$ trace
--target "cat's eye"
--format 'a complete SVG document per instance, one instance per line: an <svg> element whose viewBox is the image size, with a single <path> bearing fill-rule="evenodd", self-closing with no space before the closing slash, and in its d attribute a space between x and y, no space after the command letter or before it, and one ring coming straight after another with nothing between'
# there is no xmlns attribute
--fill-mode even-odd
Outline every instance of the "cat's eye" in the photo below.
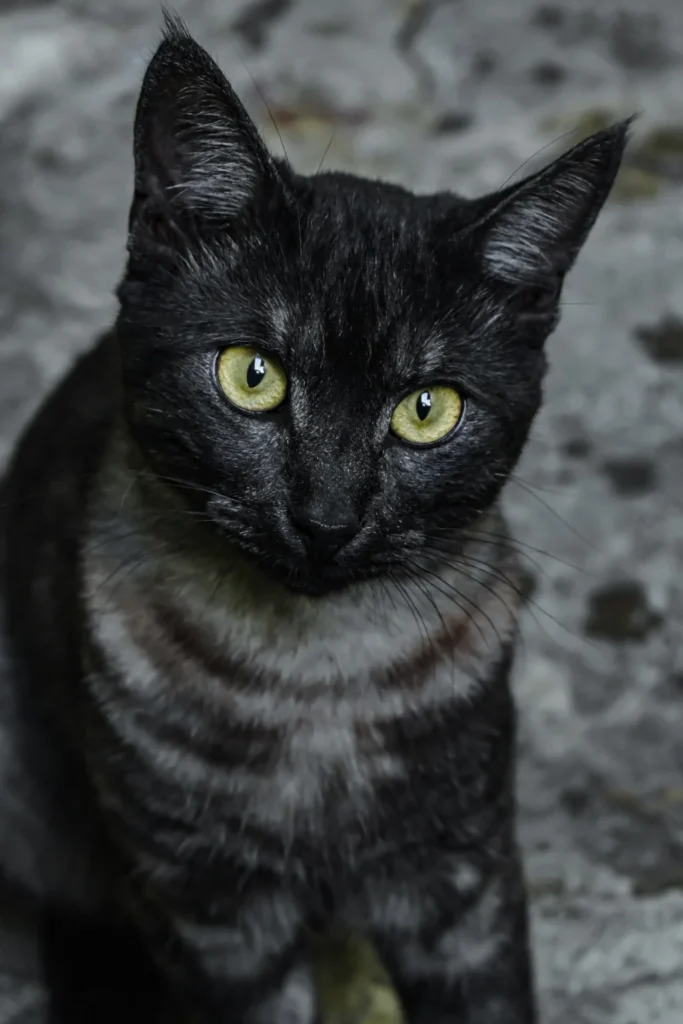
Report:
<svg viewBox="0 0 683 1024"><path fill-rule="evenodd" d="M394 410L391 421L391 428L394 434L402 440L415 445L429 445L441 440L451 433L461 421L464 409L464 400L457 390L448 386L439 385L414 392L404 399Z"/></svg>
<svg viewBox="0 0 683 1024"><path fill-rule="evenodd" d="M272 355L263 353L251 346L235 346L223 350L218 359L216 373L219 385L229 401L240 409L252 412L267 412L276 409L285 399L287 392L287 378L280 362Z"/></svg>

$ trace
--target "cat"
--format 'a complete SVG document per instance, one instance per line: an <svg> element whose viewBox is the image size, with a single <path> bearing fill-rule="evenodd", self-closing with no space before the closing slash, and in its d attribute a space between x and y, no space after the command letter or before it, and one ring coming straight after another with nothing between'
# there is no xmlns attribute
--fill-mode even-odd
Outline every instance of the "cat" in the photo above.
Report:
<svg viewBox="0 0 683 1024"><path fill-rule="evenodd" d="M627 120L592 136L531 177L479 199L414 194L401 187L332 171L305 178L272 157L219 68L179 21L170 18L146 72L134 122L135 187L116 325L82 358L47 400L18 444L2 489L3 640L0 679L0 1022L191 1019L202 1024L309 1024L320 1019L308 956L312 935L361 931L373 941L392 978L409 1024L534 1024L536 1013L524 881L515 832L515 713L509 681L524 587L498 502L541 403L546 340L558 321L562 284L612 187L628 136Z"/></svg>

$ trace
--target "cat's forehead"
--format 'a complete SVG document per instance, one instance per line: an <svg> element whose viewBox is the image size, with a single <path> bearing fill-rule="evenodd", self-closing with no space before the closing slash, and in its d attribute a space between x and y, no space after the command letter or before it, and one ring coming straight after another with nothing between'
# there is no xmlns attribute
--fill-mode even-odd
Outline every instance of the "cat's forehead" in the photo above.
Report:
<svg viewBox="0 0 683 1024"><path fill-rule="evenodd" d="M403 378L436 370L442 363L444 337L460 321L465 324L476 307L477 278L453 265L445 275L434 237L434 200L409 194L401 189L350 180L347 188L326 187L315 199L300 227L298 250L291 255L297 271L289 276L288 286L269 299L272 328L281 335L293 362L308 373L348 370L367 377L392 376Z"/></svg>
<svg viewBox="0 0 683 1024"><path fill-rule="evenodd" d="M296 298L290 306L272 307L273 331L280 331L282 358L299 391L312 391L319 397L326 394L335 406L342 397L346 403L363 402L366 396L381 391L389 397L437 380L459 380L466 374L469 379L481 373L481 338L495 331L497 311L485 303L477 302L475 294L467 295L444 315L419 305L397 304L395 308L379 308L377 303L341 293L330 299L325 293L318 300L310 295L302 307Z"/></svg>
<svg viewBox="0 0 683 1024"><path fill-rule="evenodd" d="M314 269L322 269L318 259L324 254L353 270L348 264L348 257L371 264L377 274L383 269L395 269L397 263L411 252L415 263L429 256L433 248L433 229L448 212L452 214L459 208L453 197L417 196L398 186L339 175L331 175L325 180L314 179L305 202L303 217L297 209L302 259L312 261Z"/></svg>
<svg viewBox="0 0 683 1024"><path fill-rule="evenodd" d="M273 211L266 231L263 218L238 244L229 242L209 257L201 254L189 270L191 277L193 337L197 323L216 320L211 334L238 343L250 342L263 346L283 359L287 372L307 387L339 393L339 381L346 380L346 390L360 396L379 387L392 393L440 376L450 377L471 359L471 337L480 335L495 313L479 269L459 253L457 242L443 240L440 224L447 215L453 227L452 200L444 213L438 197L417 197L397 187L348 178L340 188L329 181L287 208Z"/></svg>

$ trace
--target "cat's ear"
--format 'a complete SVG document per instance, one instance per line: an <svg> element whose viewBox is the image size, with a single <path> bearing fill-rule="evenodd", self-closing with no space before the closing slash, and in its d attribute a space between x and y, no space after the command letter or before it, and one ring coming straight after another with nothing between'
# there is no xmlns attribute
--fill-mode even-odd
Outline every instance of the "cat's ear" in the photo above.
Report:
<svg viewBox="0 0 683 1024"><path fill-rule="evenodd" d="M154 218L182 219L183 214L211 222L226 222L238 216L259 191L276 178L274 165L253 123L217 65L189 34L180 20L166 14L164 36L146 71L137 108L134 133L135 177L136 196L130 221L152 209Z"/></svg>
<svg viewBox="0 0 683 1024"><path fill-rule="evenodd" d="M540 299L556 294L564 276L572 265L610 192L621 162L628 134L630 119L588 137L545 169L506 191L503 198L493 206L477 227L478 248L484 271L493 278L529 290Z"/></svg>

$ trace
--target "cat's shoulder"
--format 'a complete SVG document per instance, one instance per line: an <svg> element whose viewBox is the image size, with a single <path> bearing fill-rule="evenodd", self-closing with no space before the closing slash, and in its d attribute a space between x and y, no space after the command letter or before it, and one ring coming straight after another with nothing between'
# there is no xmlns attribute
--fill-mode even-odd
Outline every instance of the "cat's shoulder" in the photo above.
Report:
<svg viewBox="0 0 683 1024"><path fill-rule="evenodd" d="M63 473L70 463L79 463L97 450L102 445L114 415L117 372L115 339L110 331L98 338L95 345L78 359L59 383L48 394L19 439L3 485L4 492L16 491L29 476L35 486L56 472Z"/></svg>

